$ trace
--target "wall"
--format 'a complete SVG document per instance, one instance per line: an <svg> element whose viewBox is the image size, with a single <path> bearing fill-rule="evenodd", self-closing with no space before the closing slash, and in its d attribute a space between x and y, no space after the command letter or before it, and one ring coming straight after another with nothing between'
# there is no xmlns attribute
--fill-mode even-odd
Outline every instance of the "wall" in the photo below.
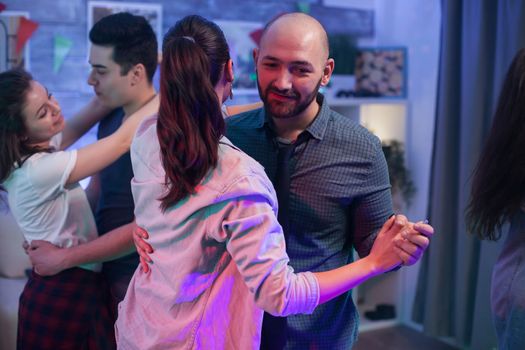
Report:
<svg viewBox="0 0 525 350"><path fill-rule="evenodd" d="M435 111L437 92L437 80L439 53L441 9L439 0L422 1L416 0L375 0L376 10L376 28L375 45L380 46L402 45L408 47L408 85L409 115L406 132L407 160L417 191L412 205L407 212L407 216L412 220L422 220L426 217L429 198L429 187L434 129ZM417 280L418 265L403 270L405 283L404 308L402 315L403 321L410 324L410 318Z"/></svg>
<svg viewBox="0 0 525 350"><path fill-rule="evenodd" d="M360 41L365 46L406 46L408 50L409 65L408 80L409 117L406 131L408 150L407 158L418 191L412 206L408 211L408 217L415 219L425 219L427 206L433 133L438 60L440 11L439 0L424 1L412 0L351 0L354 5L366 8L374 8L376 12L375 24L376 36L372 39ZM91 97L91 89L86 83L89 66L87 62L87 28L87 0L3 0L9 10L28 11L32 19L41 24L31 40L31 70L34 76L49 88L59 100L66 116L71 115ZM163 7L163 27L165 31L177 20L188 14L197 13L211 19L226 19L265 22L280 12L297 11L297 1L287 0L246 1L230 0L159 0L155 1L139 1L143 3L161 3ZM342 7L326 7L321 0L310 0L311 13L323 23L330 32L351 32L356 30L352 11ZM74 44L57 76L52 72L53 52L53 39L56 33L73 40ZM406 287L402 317L408 323L417 277L417 266L403 270ZM326 0L326 3L348 6L347 0ZM258 97L252 96L234 99L238 104ZM93 131L90 137L84 139L82 143L91 142L94 138Z"/></svg>
<svg viewBox="0 0 525 350"><path fill-rule="evenodd" d="M87 0L2 0L7 6L7 10L28 11L31 19L37 21L40 25L30 41L31 49L31 71L35 78L45 84L60 102L66 117L78 110L91 97L91 88L85 83L90 68L87 62ZM276 15L285 12L298 11L297 0L267 0L263 1L249 0L177 0L135 1L131 3L160 3L163 7L163 32L185 15L196 13L210 19L253 21L265 23ZM311 0L309 6L312 14L331 32L344 32L348 33L360 31L354 10L323 6L321 0ZM74 42L71 50L58 74L52 72L53 58L53 41L55 35L62 35ZM236 99L236 103L255 100L258 96Z"/></svg>

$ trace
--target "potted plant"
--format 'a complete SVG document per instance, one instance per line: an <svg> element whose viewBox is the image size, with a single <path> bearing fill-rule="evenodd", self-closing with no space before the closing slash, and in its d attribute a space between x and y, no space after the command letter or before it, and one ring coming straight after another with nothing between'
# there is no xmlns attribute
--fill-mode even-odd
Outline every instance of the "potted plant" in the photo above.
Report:
<svg viewBox="0 0 525 350"><path fill-rule="evenodd" d="M415 186L411 178L410 172L405 165L405 159L403 143L396 140L387 141L382 143L382 147L386 160L390 178L394 210L401 211L405 206L409 207L416 192Z"/></svg>

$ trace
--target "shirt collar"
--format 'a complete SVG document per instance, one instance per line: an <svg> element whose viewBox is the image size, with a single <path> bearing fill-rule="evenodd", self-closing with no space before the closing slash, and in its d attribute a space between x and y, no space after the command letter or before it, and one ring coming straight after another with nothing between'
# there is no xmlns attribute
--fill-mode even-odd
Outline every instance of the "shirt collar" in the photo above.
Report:
<svg viewBox="0 0 525 350"><path fill-rule="evenodd" d="M326 131L327 126L330 118L330 110L327 102L325 97L319 92L316 99L320 107L318 114L311 124L307 127L305 131L309 133L313 137L317 139L322 140ZM265 128L271 129L272 122L269 114L267 114L264 108L261 108L259 112L259 123L257 128L267 127Z"/></svg>

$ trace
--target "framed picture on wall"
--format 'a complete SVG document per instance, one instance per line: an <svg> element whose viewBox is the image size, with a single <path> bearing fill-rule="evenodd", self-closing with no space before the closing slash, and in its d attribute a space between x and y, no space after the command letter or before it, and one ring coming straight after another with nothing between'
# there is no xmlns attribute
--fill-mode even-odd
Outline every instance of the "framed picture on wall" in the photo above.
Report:
<svg viewBox="0 0 525 350"><path fill-rule="evenodd" d="M0 72L4 71L11 68L21 67L29 71L30 69L30 46L28 41L18 54L16 51L16 47L18 39L19 28L22 18L29 18L29 13L21 11L4 11L0 13Z"/></svg>
<svg viewBox="0 0 525 350"><path fill-rule="evenodd" d="M244 95L257 94L257 90L255 68L253 57L253 49L258 46L250 34L255 32L263 28L262 24L258 22L222 20L213 20L223 31L227 40L230 50L230 54L234 64L234 73L235 79L233 84L234 94Z"/></svg>
<svg viewBox="0 0 525 350"><path fill-rule="evenodd" d="M160 45L162 42L163 31L162 33L162 5L153 3L136 3L128 2L106 1L88 1L87 17L87 30L88 36L90 30L95 23L102 18L113 13L124 12L128 12L137 15L144 16L148 21L152 27L157 37L157 41ZM89 47L89 38L87 41Z"/></svg>
<svg viewBox="0 0 525 350"><path fill-rule="evenodd" d="M355 63L355 95L362 97L386 97L405 98L407 94L407 59L406 48L402 47L386 47L382 48L359 48L357 52Z"/></svg>

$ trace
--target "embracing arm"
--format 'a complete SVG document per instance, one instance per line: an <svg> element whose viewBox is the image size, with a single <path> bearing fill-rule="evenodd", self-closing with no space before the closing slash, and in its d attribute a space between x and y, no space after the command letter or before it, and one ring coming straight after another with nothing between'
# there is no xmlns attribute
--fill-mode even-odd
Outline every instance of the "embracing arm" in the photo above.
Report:
<svg viewBox="0 0 525 350"><path fill-rule="evenodd" d="M28 252L30 259L38 274L46 276L55 274L66 269L85 264L109 261L128 254L134 251L132 232L136 222L134 222L121 226L103 235L92 241L68 248L60 248L46 241L36 240L31 242Z"/></svg>
<svg viewBox="0 0 525 350"><path fill-rule="evenodd" d="M74 143L92 127L111 111L111 109L103 105L97 97L93 97L86 105L71 118L67 120L65 127L62 134L62 141L59 149L65 149Z"/></svg>
<svg viewBox="0 0 525 350"><path fill-rule="evenodd" d="M377 235L369 255L354 262L333 270L315 273L318 279L320 288L320 304L332 299L355 287L371 278L389 271L402 264L407 265L415 264L419 260L430 243L429 239L434 231L430 225L423 223L412 224L402 215L398 215L387 220Z"/></svg>
<svg viewBox="0 0 525 350"><path fill-rule="evenodd" d="M256 194L228 202L227 216L218 220L222 229L208 230L219 241L226 240L228 249L247 285L254 294L257 304L266 311L276 315L284 315L300 312L311 312L317 304L312 304L312 300L318 300L319 304L326 302L357 286L370 278L388 271L401 264L410 265L418 261L429 244L429 238L433 233L433 227L424 223L411 224L403 215L393 216L386 221L379 233L368 256L352 263L330 271L313 273L293 273L293 269L287 265L289 260L286 254L283 234L272 209L270 197ZM149 269L148 262L152 262L149 255L153 253L152 247L144 240L148 238L147 232L137 227L134 233L134 241L141 260L141 267L146 273ZM258 185L253 183L246 184L245 188L254 188ZM303 300L295 300L299 295ZM311 276L315 277L313 284Z"/></svg>
<svg viewBox="0 0 525 350"><path fill-rule="evenodd" d="M149 116L158 111L158 97L155 97L143 107L128 117L127 119L115 133L92 144L78 150L76 163L67 181L68 184L77 182L82 179L95 173L107 166L117 159L123 154L128 151L136 129L144 117Z"/></svg>
<svg viewBox="0 0 525 350"><path fill-rule="evenodd" d="M331 271L316 273L294 273L292 268L288 266L289 259L286 253L282 229L276 219L272 206L275 201L258 181L248 177L237 182L235 187L227 191L238 197L226 201L222 206L223 214L209 217L208 233L219 241L226 240L227 248L236 264L239 271L248 287L254 294L257 304L266 311L276 315L283 315L311 312L316 305L312 300L324 303L336 297L375 276L386 272L411 259L418 259L428 244L428 238L423 237L422 248L408 240L414 233L413 225L404 216L398 215L387 220L380 231L368 256L360 260ZM411 255L407 256L399 246L409 246Z"/></svg>

